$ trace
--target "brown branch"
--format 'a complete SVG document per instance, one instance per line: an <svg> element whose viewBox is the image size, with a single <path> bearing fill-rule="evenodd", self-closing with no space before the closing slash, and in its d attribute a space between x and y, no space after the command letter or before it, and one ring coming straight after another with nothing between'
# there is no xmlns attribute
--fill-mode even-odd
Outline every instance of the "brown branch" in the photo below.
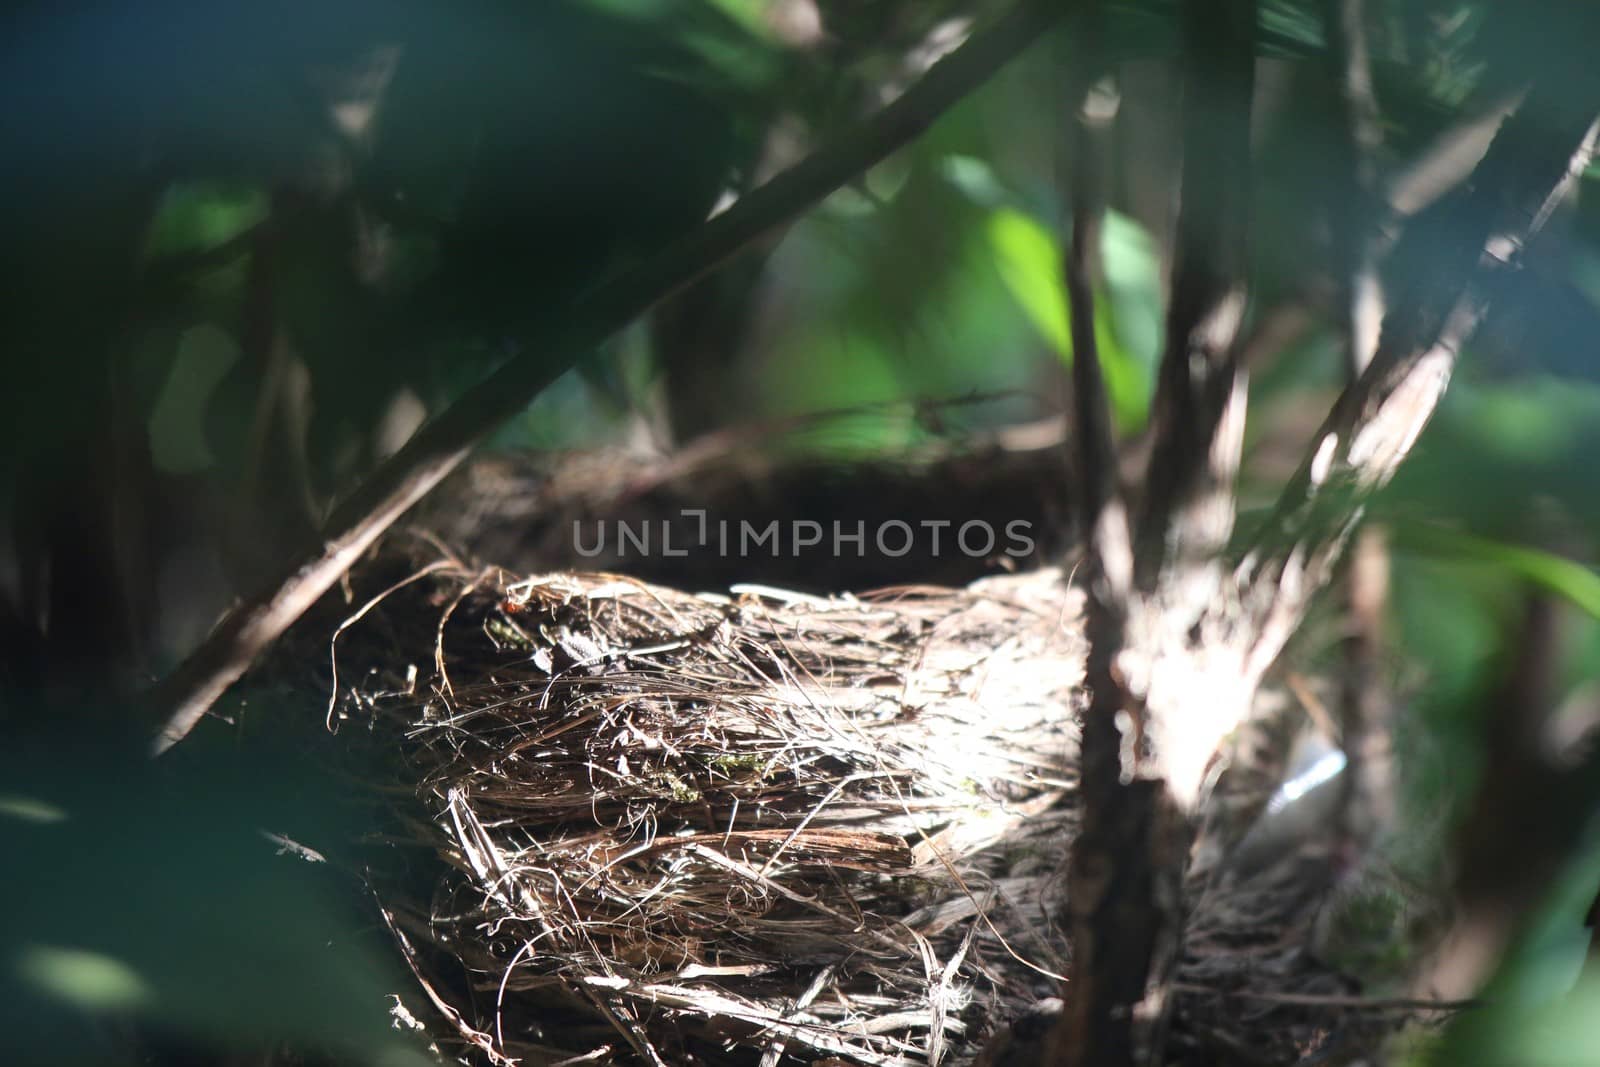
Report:
<svg viewBox="0 0 1600 1067"><path fill-rule="evenodd" d="M1066 60L1069 71L1067 93L1075 111L1066 131L1068 159L1063 177L1068 190L1072 232L1064 266L1072 342L1072 467L1078 523L1090 552L1093 573L1109 587L1098 593L1097 600L1109 596L1121 612L1129 589L1132 562L1125 507L1118 482L1118 457L1096 335L1094 285L1098 275L1104 211L1109 129L1118 111L1119 99L1104 61L1104 5L1091 1L1074 21L1071 48Z"/></svg>
<svg viewBox="0 0 1600 1067"><path fill-rule="evenodd" d="M1373 84L1365 27L1365 0L1325 0L1324 22L1333 74L1337 81L1342 114L1338 137L1342 188L1334 206L1331 229L1337 283L1343 291L1346 360L1352 380L1360 375L1375 352L1381 325L1383 301L1377 270L1376 184L1377 178L1375 155L1382 143L1381 118Z"/></svg>
<svg viewBox="0 0 1600 1067"><path fill-rule="evenodd" d="M1522 617L1507 621L1506 636L1512 654L1485 706L1484 768L1455 841L1452 921L1411 981L1411 993L1422 996L1475 994L1487 986L1509 949L1550 902L1576 857L1582 855L1600 795L1600 747L1588 738L1587 751L1553 751L1549 727L1560 693L1563 634L1572 613L1546 591L1528 590ZM1442 1063L1466 1061L1488 1027L1506 1020L1464 1015L1446 1035L1433 1060ZM1585 922L1593 926L1598 903Z"/></svg>
<svg viewBox="0 0 1600 1067"><path fill-rule="evenodd" d="M1472 178L1473 193L1459 204L1459 216L1422 276L1386 319L1378 350L1364 374L1344 392L1313 439L1313 446L1235 574L1236 587L1246 599L1244 628L1254 645L1249 654L1253 671L1264 670L1298 624L1314 594L1325 586L1372 493L1388 482L1427 423L1446 387L1459 351L1483 317L1497 278L1516 265L1527 242L1537 234L1593 155L1596 111L1600 111L1600 82L1590 80L1591 98L1574 100L1558 78L1559 93L1536 85L1521 109L1505 124Z"/></svg>
<svg viewBox="0 0 1600 1067"><path fill-rule="evenodd" d="M1069 193L1071 236L1064 266L1065 287L1068 299L1073 360L1072 371L1073 456L1078 512L1087 530L1092 530L1099 514L1116 493L1116 456L1108 401L1096 339L1094 285L1098 270L1104 211L1106 131L1116 114L1116 93L1097 82L1104 69L1092 64L1102 36L1100 4L1091 2L1074 26L1073 49L1066 61L1072 68L1068 87L1069 99L1077 104L1067 132L1068 169L1064 177Z"/></svg>
<svg viewBox="0 0 1600 1067"><path fill-rule="evenodd" d="M586 294L560 322L533 329L519 353L420 430L404 448L378 468L333 514L323 529L320 546L295 561L278 580L228 613L196 651L146 696L152 719L161 724L154 748L159 754L183 738L256 657L310 607L392 523L451 472L481 439L515 414L580 356L670 294L677 291L775 227L789 221L926 130L935 118L980 85L1066 11L1067 4L1025 0L940 62L896 101L630 272Z"/></svg>
<svg viewBox="0 0 1600 1067"><path fill-rule="evenodd" d="M1347 381L1355 383L1371 361L1379 341L1384 299L1378 266L1380 238L1376 154L1382 144L1381 116L1373 82L1365 25L1366 0L1324 0L1324 20L1332 75L1338 86L1342 113L1338 137L1340 187L1330 214L1333 269L1343 308L1343 340ZM1388 597L1388 549L1381 531L1370 527L1360 531L1344 582L1346 626L1340 687L1339 732L1333 739L1344 751L1349 762L1341 781L1338 817L1343 833L1356 842L1364 840L1388 817L1388 739L1378 675L1382 621Z"/></svg>
<svg viewBox="0 0 1600 1067"><path fill-rule="evenodd" d="M1173 281L1168 310L1165 344L1152 411L1154 442L1135 534L1136 585L1149 592L1158 584L1174 540L1186 559L1207 560L1225 545L1233 524L1232 482L1242 443L1243 402L1234 347L1245 309L1246 233L1250 183L1250 114L1254 82L1256 18L1254 0L1226 0L1221 4L1191 3L1184 5L1185 67L1182 177Z"/></svg>
<svg viewBox="0 0 1600 1067"><path fill-rule="evenodd" d="M1564 677L1571 630L1578 613L1558 595L1529 583L1522 592L1520 611L1501 621L1502 646L1508 650L1482 702L1480 749L1484 755L1479 778L1457 825L1451 857L1452 891L1450 924L1411 979L1411 990L1421 996L1436 991L1466 996L1487 988L1515 943L1563 891L1560 887L1592 838L1593 819L1600 799L1600 742L1592 716L1562 713L1578 693ZM1490 1020L1463 1019L1447 1037L1435 1060L1453 1063L1465 1057L1450 1053L1470 1050ZM1599 898L1584 921L1592 928L1600 914ZM1591 944L1586 970L1593 971L1596 946Z"/></svg>
<svg viewBox="0 0 1600 1067"><path fill-rule="evenodd" d="M1387 176L1382 189L1382 202L1386 210L1402 218L1415 216L1437 202L1466 179L1483 156L1501 125L1520 103L1523 94L1518 93L1492 100L1439 134L1416 156Z"/></svg>
<svg viewBox="0 0 1600 1067"><path fill-rule="evenodd" d="M1068 923L1073 943L1071 979L1063 991L1063 1009L1045 1054L1048 1064L1132 1064L1140 1058L1139 1047L1150 1038L1121 1008L1142 998L1160 930L1147 909L1156 895L1152 870L1144 861L1152 835L1153 805L1126 802L1120 782L1122 742L1119 718L1134 705L1115 664L1123 645L1132 574L1132 556L1126 512L1118 484L1116 450L1095 333L1094 283L1104 207L1105 127L1110 123L1113 99L1094 84L1102 72L1103 6L1093 2L1073 25L1068 101L1077 113L1069 124L1071 239L1064 270L1071 319L1073 404L1072 448L1078 517L1087 548L1086 657L1084 683L1090 702L1083 714L1079 769L1083 816L1068 872ZM1106 859L1131 852L1137 862L1120 864Z"/></svg>
<svg viewBox="0 0 1600 1067"><path fill-rule="evenodd" d="M1074 246L1067 273L1073 315L1079 480L1090 536L1091 596L1085 620L1089 645L1084 676L1090 699L1082 724L1080 771L1081 829L1072 849L1068 894L1073 948L1069 985L1048 1061L1080 1067L1131 1067L1161 1058L1171 997L1169 988L1183 931L1182 882L1191 836L1186 807L1171 790L1162 740L1152 729L1149 678L1128 678L1129 652L1152 661L1170 653L1165 632L1147 623L1187 609L1168 602L1167 585L1189 586L1188 575L1167 565L1168 536L1176 536L1208 571L1233 522L1232 478L1238 462L1242 409L1234 346L1243 311L1250 105L1253 85L1255 17L1254 0L1230 0L1219 6L1192 0L1183 10L1186 68L1182 178L1177 257L1166 345L1153 415L1154 439L1137 536L1131 548L1116 487L1102 382L1093 363L1093 307L1087 267L1098 209L1098 177L1080 149L1074 184Z"/></svg>
<svg viewBox="0 0 1600 1067"><path fill-rule="evenodd" d="M1555 878L1578 839L1589 810L1562 810L1559 768L1546 758L1540 736L1557 699L1564 617L1559 604L1547 593L1528 594L1522 616L1507 627L1513 653L1504 676L1494 688L1485 714L1483 776L1456 841L1453 916L1450 930L1412 981L1415 995L1465 997L1478 991Z"/></svg>
<svg viewBox="0 0 1600 1067"><path fill-rule="evenodd" d="M1594 111L1600 111L1600 81L1592 81L1586 94L1535 88L1521 111L1506 124L1472 178L1473 194L1459 205L1446 242L1428 260L1422 280L1389 316L1372 365L1341 397L1314 439L1313 448L1203 627L1225 640L1250 692L1296 630L1317 594L1325 587L1373 491L1385 484L1406 456L1441 397L1459 350L1485 312L1491 290L1582 172L1595 147ZM1374 730L1372 751L1383 754L1384 730Z"/></svg>

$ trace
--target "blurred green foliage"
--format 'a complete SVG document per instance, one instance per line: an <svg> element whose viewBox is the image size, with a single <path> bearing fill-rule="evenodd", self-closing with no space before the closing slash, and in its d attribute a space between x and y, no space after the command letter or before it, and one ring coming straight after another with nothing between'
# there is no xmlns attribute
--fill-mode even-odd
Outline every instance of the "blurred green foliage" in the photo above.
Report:
<svg viewBox="0 0 1600 1067"><path fill-rule="evenodd" d="M1136 223L1112 211L1106 219L1102 252L1109 293L1097 293L1095 311L1095 341L1114 418L1122 432L1138 431L1148 412L1160 321L1159 282L1151 242ZM1004 281L1028 318L1061 357L1069 362L1074 356L1070 338L1070 317L1060 276L1065 250L1042 225L1016 211L1000 210L989 219L989 233ZM1123 340L1132 337L1137 347Z"/></svg>
<svg viewBox="0 0 1600 1067"><path fill-rule="evenodd" d="M69 749L6 753L0 760L7 792L0 800L0 848L12 859L0 889L0 1022L9 1064L147 1063L208 1050L274 1049L286 1043L353 1062L398 1065L430 1062L390 1025L388 995L408 991L403 972L370 908L358 872L342 863L354 841L372 830L330 780L309 774L303 759L255 745L248 753L215 748L160 767L123 762L113 747L75 755L86 762L67 767L58 762ZM266 830L320 851L328 858L311 862L267 836ZM134 1039L133 1020L148 1023L144 1039Z"/></svg>

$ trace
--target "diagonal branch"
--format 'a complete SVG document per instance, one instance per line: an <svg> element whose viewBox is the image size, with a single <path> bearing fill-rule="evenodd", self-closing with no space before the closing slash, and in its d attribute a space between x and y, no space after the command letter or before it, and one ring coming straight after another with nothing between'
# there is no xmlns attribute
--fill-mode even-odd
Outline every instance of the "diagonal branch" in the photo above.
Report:
<svg viewBox="0 0 1600 1067"><path fill-rule="evenodd" d="M981 84L1064 13L1070 5L1042 0L1025 0L929 70L920 81L890 105L843 134L837 140L629 272L585 295L560 322L534 329L519 353L422 428L402 450L383 464L330 516L317 547L294 561L276 581L229 612L197 650L145 697L153 721L161 723L154 750L159 753L182 739L249 665L331 586L388 527L456 467L479 441L516 413L583 354L673 292L686 285L773 228L789 221L926 130L933 120Z"/></svg>
<svg viewBox="0 0 1600 1067"><path fill-rule="evenodd" d="M1600 103L1600 79L1594 79L1576 100L1568 85L1556 81L1535 86L1520 110L1504 125L1475 172L1449 240L1387 318L1372 365L1342 395L1313 439L1313 446L1236 573L1254 672L1264 670L1296 627L1316 592L1325 586L1371 494L1389 481L1432 415L1452 373L1458 353L1484 316L1497 280L1516 268L1527 242L1538 233L1593 156Z"/></svg>

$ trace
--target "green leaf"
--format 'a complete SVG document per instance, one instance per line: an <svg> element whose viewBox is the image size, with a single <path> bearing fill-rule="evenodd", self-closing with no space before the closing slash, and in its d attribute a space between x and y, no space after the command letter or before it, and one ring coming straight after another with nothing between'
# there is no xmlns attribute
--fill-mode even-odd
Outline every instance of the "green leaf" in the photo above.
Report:
<svg viewBox="0 0 1600 1067"><path fill-rule="evenodd" d="M21 822L45 825L66 821L69 815L59 807L47 801L28 796L0 794L0 818L10 818Z"/></svg>
<svg viewBox="0 0 1600 1067"><path fill-rule="evenodd" d="M1071 352L1069 312L1060 276L1061 248L1047 230L1032 218L1009 207L995 212L989 221L989 237L1002 278L1028 318L1052 347L1065 355Z"/></svg>
<svg viewBox="0 0 1600 1067"><path fill-rule="evenodd" d="M1112 411L1119 427L1125 431L1136 429L1146 418L1150 390L1148 366L1152 363L1156 336L1147 329L1146 312L1156 305L1154 261L1142 232L1129 220L1108 213L1103 248L1107 291L1096 293L1095 336ZM1014 299L1037 331L1064 359L1072 359L1070 315L1061 275L1062 251L1059 241L1038 221L1014 208L996 210L989 219L988 235L998 271ZM1124 343L1123 318L1127 319L1141 347L1135 349Z"/></svg>
<svg viewBox="0 0 1600 1067"><path fill-rule="evenodd" d="M953 153L942 156L938 161L937 169L943 179L959 190L976 205L991 209L1004 204L1012 195L998 176L989 162L975 156Z"/></svg>
<svg viewBox="0 0 1600 1067"><path fill-rule="evenodd" d="M1396 544L1409 550L1430 555L1490 563L1569 601L1596 619L1600 619L1600 576L1594 569L1550 552L1476 536L1426 523L1400 521L1394 527Z"/></svg>
<svg viewBox="0 0 1600 1067"><path fill-rule="evenodd" d="M30 945L23 948L14 964L16 972L25 984L85 1010L127 1009L143 1006L153 999L152 990L139 973L123 961L102 953L58 946Z"/></svg>
<svg viewBox="0 0 1600 1067"><path fill-rule="evenodd" d="M268 209L268 197L263 189L255 185L224 182L197 182L175 183L164 195L152 223L146 245L146 254L154 259L173 254L201 252L220 245L264 219Z"/></svg>
<svg viewBox="0 0 1600 1067"><path fill-rule="evenodd" d="M1154 242L1144 228L1132 219L1115 211L1108 211L1105 216L1101 250L1104 281L1120 348L1141 372L1146 383L1159 355L1164 325L1163 298L1159 256Z"/></svg>

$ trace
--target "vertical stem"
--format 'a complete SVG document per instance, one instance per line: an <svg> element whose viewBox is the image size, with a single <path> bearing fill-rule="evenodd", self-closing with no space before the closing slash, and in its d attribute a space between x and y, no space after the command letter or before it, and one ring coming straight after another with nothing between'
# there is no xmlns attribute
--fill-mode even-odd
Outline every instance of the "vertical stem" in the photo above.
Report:
<svg viewBox="0 0 1600 1067"><path fill-rule="evenodd" d="M1115 451L1108 400L1096 340L1094 286L1098 271L1104 207L1105 134L1116 113L1117 100L1107 81L1098 80L1104 69L1088 66L1088 60L1099 48L1099 5L1093 5L1080 21L1082 40L1072 56L1084 65L1072 72L1071 89L1081 101L1068 125L1069 158L1068 168L1071 232L1064 272L1071 322L1075 482L1080 516L1086 530L1092 531L1100 515L1117 492Z"/></svg>
<svg viewBox="0 0 1600 1067"><path fill-rule="evenodd" d="M1332 74L1337 83L1341 111L1338 135L1340 188L1330 218L1334 272L1342 301L1345 360L1348 383L1358 380L1377 351L1384 301L1378 269L1379 247L1376 154L1382 143L1381 117L1373 84L1365 22L1366 0L1325 0L1324 17ZM1388 597L1388 551L1382 531L1368 526L1357 532L1345 581L1346 634L1339 704L1339 742L1349 760L1341 789L1339 816L1342 833L1355 843L1364 840L1387 817L1387 728L1380 720L1383 711L1378 675L1382 621Z"/></svg>
<svg viewBox="0 0 1600 1067"><path fill-rule="evenodd" d="M1242 405L1234 347L1245 309L1246 234L1250 184L1250 119L1254 80L1255 0L1190 1L1182 10L1185 66L1182 175L1175 259L1163 355L1152 412L1154 442L1136 532L1136 582L1141 589L1154 590L1176 540L1187 558L1202 559L1223 547L1232 529L1232 480L1242 439Z"/></svg>
<svg viewBox="0 0 1600 1067"><path fill-rule="evenodd" d="M1072 111L1064 135L1068 156L1062 177L1068 190L1071 237L1064 263L1064 276L1070 315L1072 349L1072 461L1078 521L1091 555L1092 572L1107 585L1098 594L1125 601L1131 577L1131 560L1125 511L1118 482L1118 463L1109 404L1096 336L1094 285L1098 275L1104 211L1108 135L1120 104L1112 75L1100 57L1104 55L1103 4L1090 1L1072 24L1073 46L1066 60L1070 71L1067 90Z"/></svg>
<svg viewBox="0 0 1600 1067"><path fill-rule="evenodd" d="M1133 561L1126 514L1118 486L1115 448L1095 335L1094 283L1104 206L1104 132L1115 113L1115 98L1099 80L1103 70L1091 63L1102 51L1101 7L1096 3L1073 25L1079 68L1074 70L1072 103L1078 110L1069 131L1072 238L1064 266L1073 338L1073 454L1080 518L1088 546L1085 686L1091 699L1082 724L1079 797L1083 816L1070 859L1068 899L1072 950L1071 982L1063 997L1064 1009L1047 1054L1047 1063L1123 1067L1152 1061L1163 1045L1168 1001L1165 985L1176 956L1181 925L1181 885L1186 836L1184 822L1161 780L1124 780L1124 730L1142 711L1116 666L1125 644Z"/></svg>
<svg viewBox="0 0 1600 1067"><path fill-rule="evenodd" d="M1378 344L1384 302L1377 269L1377 218L1379 201L1376 155L1382 144L1381 115L1374 90L1365 25L1366 0L1325 0L1324 18L1332 72L1337 81L1341 112L1337 143L1341 157L1340 190L1331 227L1337 276L1344 303L1346 364L1350 380L1358 378L1370 362Z"/></svg>

